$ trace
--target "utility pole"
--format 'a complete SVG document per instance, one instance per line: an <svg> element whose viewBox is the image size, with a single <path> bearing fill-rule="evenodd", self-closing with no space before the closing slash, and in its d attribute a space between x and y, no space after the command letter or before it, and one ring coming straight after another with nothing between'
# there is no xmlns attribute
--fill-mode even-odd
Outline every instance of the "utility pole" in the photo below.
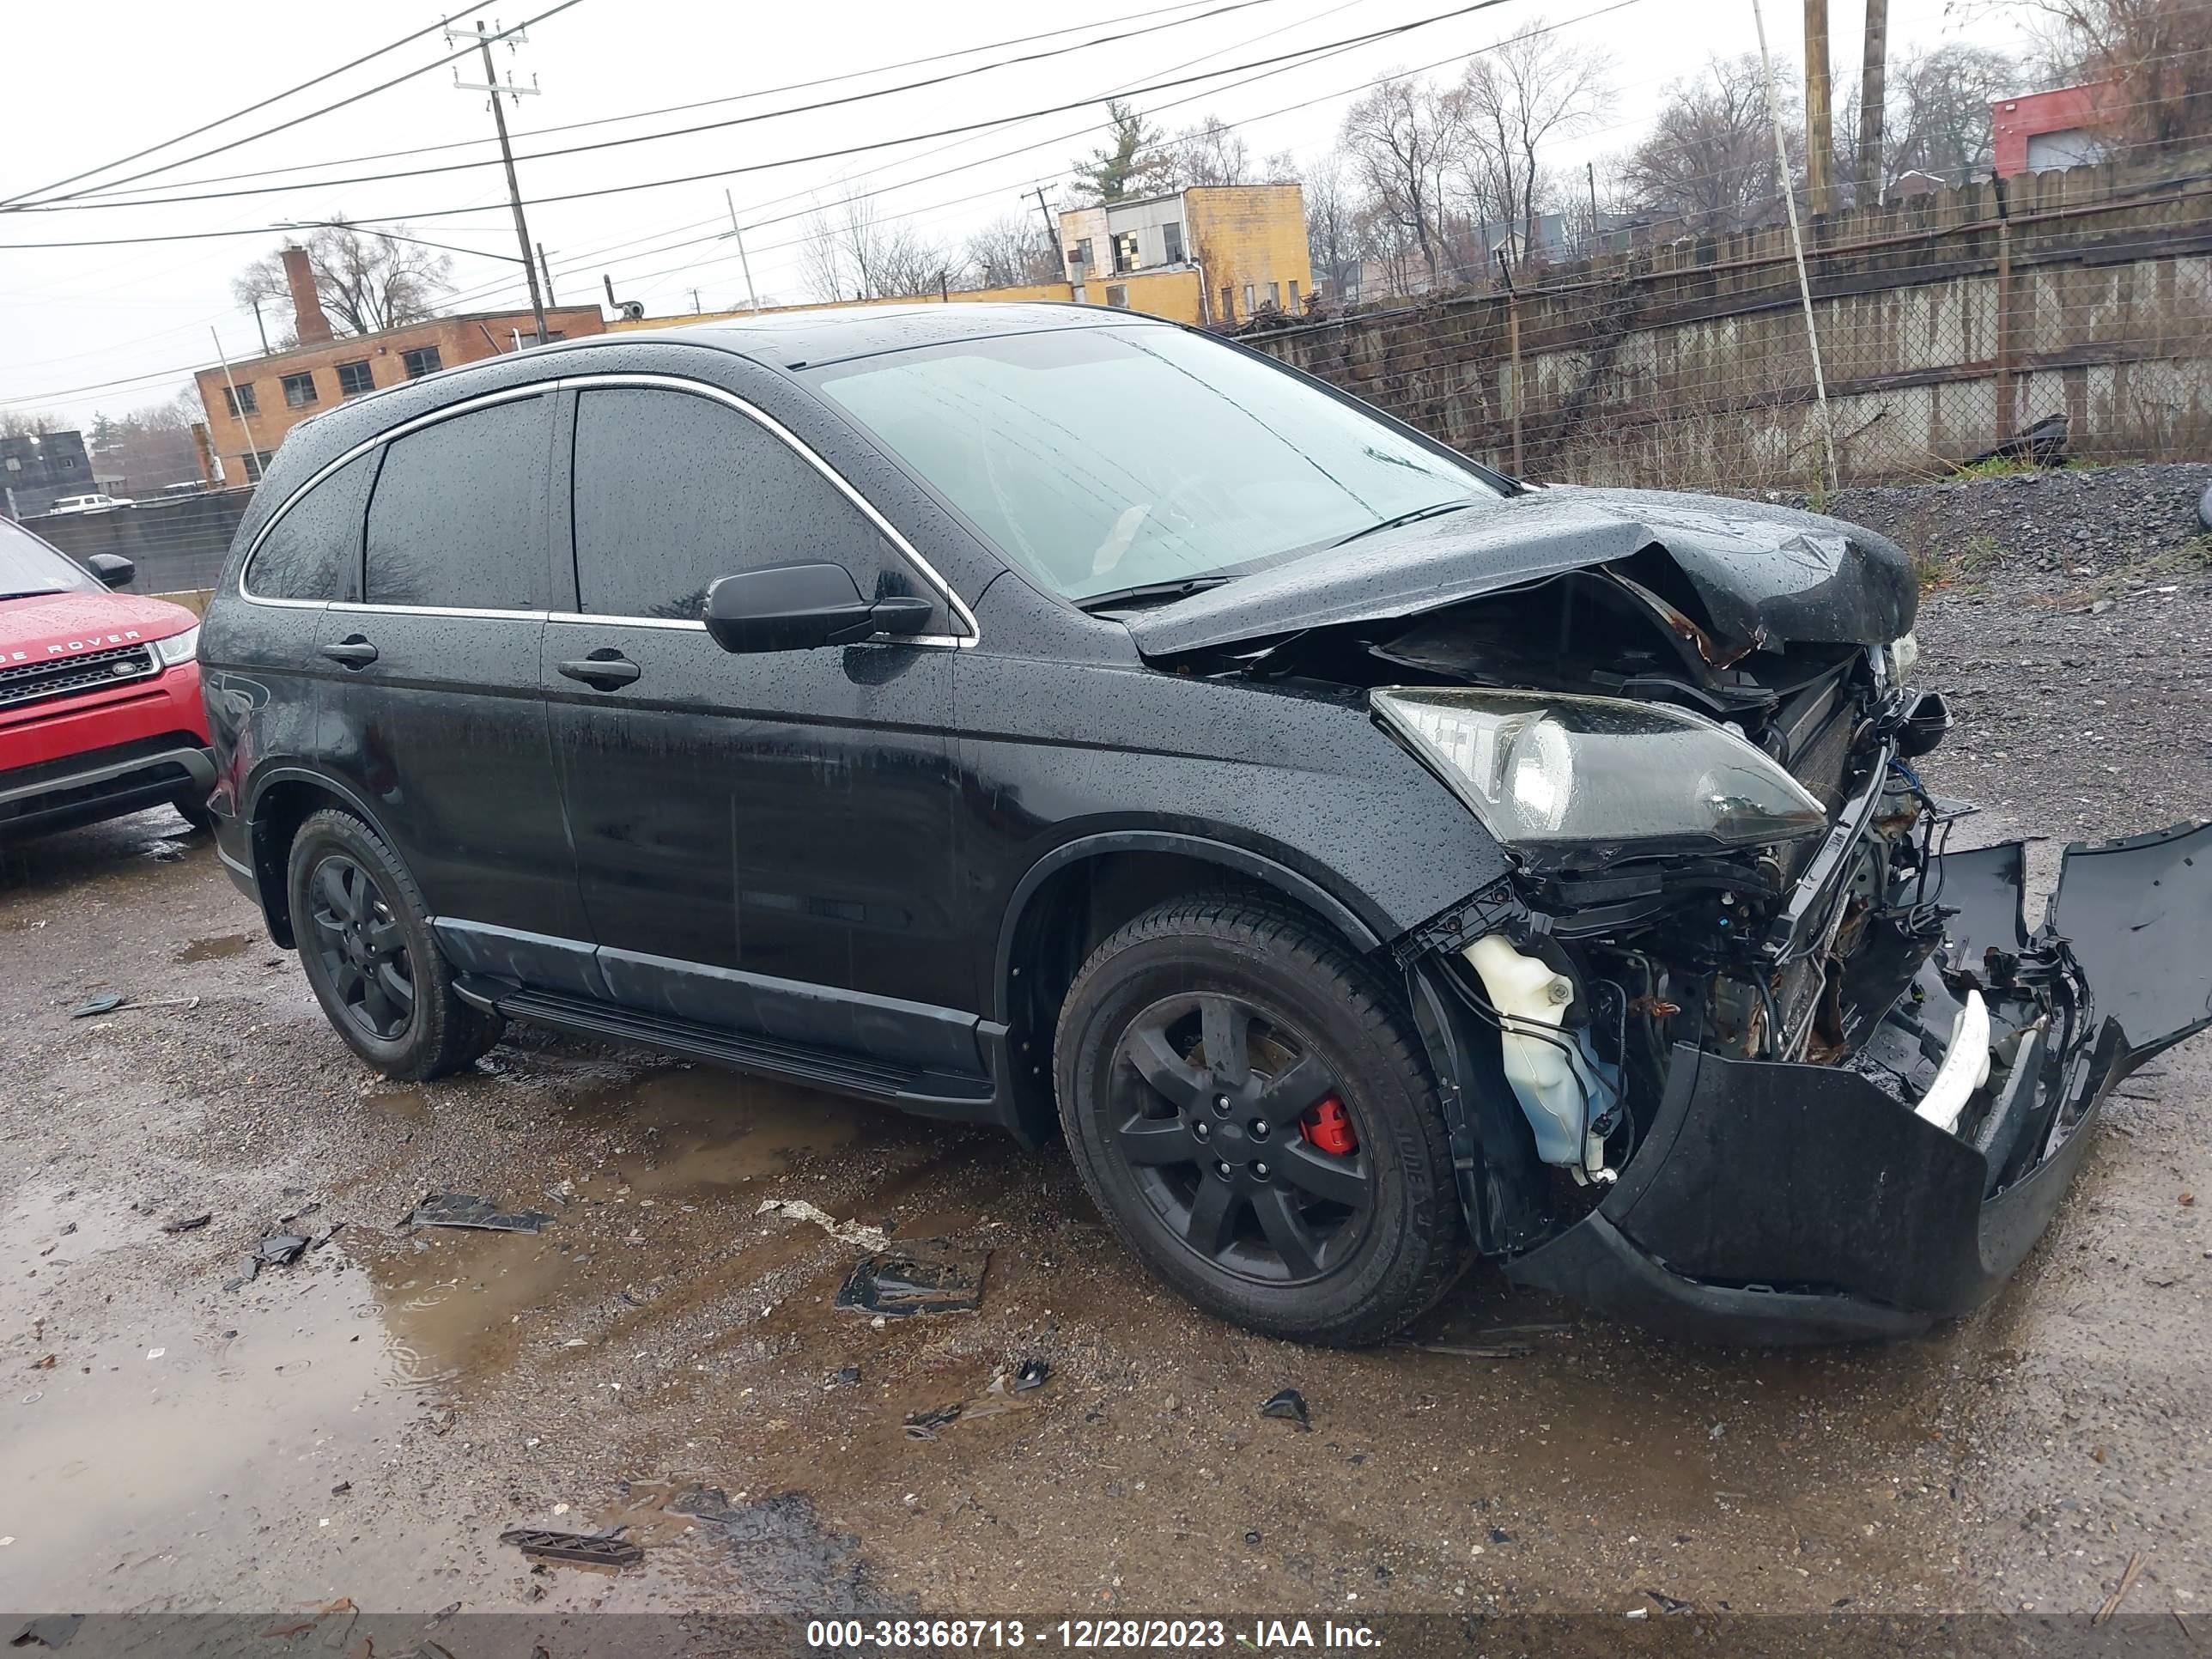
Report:
<svg viewBox="0 0 2212 1659"><path fill-rule="evenodd" d="M1764 88L1774 137L1778 181L1786 210L1811 365L1825 465L1824 480L1830 495L1839 487L1832 422L1827 398L1817 323L1812 301L1801 224L1788 168L1784 131L1772 58L1768 47L1760 0L1751 0L1761 61Z"/></svg>
<svg viewBox="0 0 2212 1659"><path fill-rule="evenodd" d="M746 286L749 309L757 315L760 308L750 270L749 259L743 242L742 229L735 211L733 198L729 190L726 188L726 202L730 216L732 228L731 234L736 244Z"/></svg>
<svg viewBox="0 0 2212 1659"><path fill-rule="evenodd" d="M478 19L473 36L450 29L445 31L447 43L473 38L479 46L487 82L481 86L463 82L456 68L454 85L459 88L487 92L494 116L522 263L526 273L535 325L536 343L544 344L547 337L544 297L520 191L501 98L539 94L535 78L528 88L514 85L511 71L506 84L500 84L490 51L493 38L506 40L511 51L528 39L521 30L489 32Z"/></svg>
<svg viewBox="0 0 2212 1659"><path fill-rule="evenodd" d="M1045 199L1045 188L1040 185L1032 191L1025 194L1035 196L1048 234L1048 247L1051 254L1055 268L1065 270L1064 254L1060 244L1058 229Z"/></svg>
<svg viewBox="0 0 2212 1659"><path fill-rule="evenodd" d="M252 308L261 344L263 356L270 356L266 333L265 326L260 308L259 301L258 296L252 301Z"/></svg>
<svg viewBox="0 0 2212 1659"><path fill-rule="evenodd" d="M538 260L542 276L544 302L549 306L558 305L553 288L550 263L542 242L536 244Z"/></svg>
<svg viewBox="0 0 2212 1659"><path fill-rule="evenodd" d="M1833 148L1827 0L1804 0L1804 12L1808 185L1812 214L1819 217L1834 212Z"/></svg>
<svg viewBox="0 0 2212 1659"><path fill-rule="evenodd" d="M1594 162L1586 161L1586 176L1592 217L1591 223L1589 254L1594 257L1601 246L1601 228L1595 179Z"/></svg>
<svg viewBox="0 0 2212 1659"><path fill-rule="evenodd" d="M1863 209L1880 204L1884 185L1882 157L1886 94L1886 42L1887 0L1866 0L1860 114L1856 173L1856 205Z"/></svg>
<svg viewBox="0 0 2212 1659"><path fill-rule="evenodd" d="M234 414L246 434L252 472L257 475L261 465L258 444L253 432L249 412L239 398L237 387L216 330L210 324L210 334L218 355ZM247 482L258 483L258 475L248 478Z"/></svg>

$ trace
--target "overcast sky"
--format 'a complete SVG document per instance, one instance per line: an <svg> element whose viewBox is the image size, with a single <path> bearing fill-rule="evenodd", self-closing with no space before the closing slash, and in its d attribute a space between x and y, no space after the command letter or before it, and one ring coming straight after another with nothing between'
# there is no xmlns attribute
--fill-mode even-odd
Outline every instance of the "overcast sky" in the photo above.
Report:
<svg viewBox="0 0 2212 1659"><path fill-rule="evenodd" d="M529 207L530 232L550 250L559 301L595 299L604 274L655 316L742 304L745 289L732 243L702 240L727 227L724 189L733 195L762 301L806 299L796 253L811 200L855 186L880 191L876 205L948 245L1001 213L1038 210L1024 191L1064 180L1068 163L1099 141L1096 106L825 161L766 166L1220 70L1218 77L1136 98L1170 128L1213 112L1239 128L1256 156L1287 150L1304 162L1330 148L1345 108L1364 84L1394 71L1450 60L1540 23L1610 58L1613 98L1595 130L1559 147L1550 164L1571 169L1631 144L1670 82L1695 72L1705 57L1755 49L1751 0L1506 0L1305 65L1237 66L1456 9L1468 0L1080 0L1065 8L979 0L931 7L875 0L773 5L673 0L576 0L498 61L543 90L507 105L519 155L782 109L1133 30L1133 38L881 98L694 135L520 163L525 201L683 175L754 169L695 182ZM207 191L285 184L281 192L154 206L7 215L0 226L0 408L49 410L77 422L165 399L214 357L210 325L231 355L258 353L254 324L228 293L233 273L284 240L276 222L344 216L510 258L516 247L485 100L440 67L339 112L143 180L140 191L293 167L302 173L204 183ZM437 21L428 6L234 3L215 11L162 0L121 0L88 14L64 4L9 8L9 90L0 107L0 198L31 191L222 116ZM71 187L78 191L207 149L438 59L448 50L434 33L270 109ZM1891 0L1892 52L1961 37L2016 46L2002 16L1962 25L1944 0ZM517 265L465 254L452 270L459 309L526 302ZM1856 81L1863 0L1832 0L1837 103ZM1802 52L1800 5L1765 0L1770 43L1794 64ZM21 244L245 231L215 240L41 250ZM463 171L345 184L301 182L487 160ZM558 2L528 0L486 19L509 26ZM714 106L630 120L612 118L712 99ZM885 68L969 47L972 54L915 68ZM879 70L860 79L787 92L794 84ZM372 161L357 158L425 145L449 148Z"/></svg>

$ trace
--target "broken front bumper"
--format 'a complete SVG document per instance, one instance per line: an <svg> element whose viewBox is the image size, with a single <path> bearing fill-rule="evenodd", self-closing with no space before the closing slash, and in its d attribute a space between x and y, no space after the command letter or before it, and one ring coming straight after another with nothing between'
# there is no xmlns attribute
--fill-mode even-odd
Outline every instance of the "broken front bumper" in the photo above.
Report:
<svg viewBox="0 0 2212 1659"><path fill-rule="evenodd" d="M2044 928L2032 940L2022 914L2024 858L2019 843L1944 856L1935 879L1936 901L1950 910L1951 962L2002 962L2032 947L2064 963L2073 1018L2025 1031L1986 1108L1964 1135L1942 1128L1859 1071L1837 1066L1732 1059L1680 1045L1656 1119L1601 1204L1554 1237L1505 1264L1508 1277L1676 1335L1717 1342L1824 1342L1904 1335L1980 1306L2006 1280L2044 1231L2084 1154L2103 1098L2135 1064L2212 1023L2212 824L2070 848ZM1902 994L1962 1001L1929 964Z"/></svg>

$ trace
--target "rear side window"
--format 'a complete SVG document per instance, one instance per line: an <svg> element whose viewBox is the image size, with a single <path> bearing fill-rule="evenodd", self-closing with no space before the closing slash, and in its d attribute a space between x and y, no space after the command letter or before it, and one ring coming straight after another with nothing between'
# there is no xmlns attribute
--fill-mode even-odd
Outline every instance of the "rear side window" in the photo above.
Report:
<svg viewBox="0 0 2212 1659"><path fill-rule="evenodd" d="M351 599L357 597L365 509L381 453L374 451L349 462L296 499L261 541L243 580L246 591L258 598L313 601Z"/></svg>
<svg viewBox="0 0 2212 1659"><path fill-rule="evenodd" d="M368 512L364 599L370 604L490 610L538 610L545 607L545 518L551 399L538 397L477 410L413 432L388 444Z"/></svg>
<svg viewBox="0 0 2212 1659"><path fill-rule="evenodd" d="M708 585L721 576L761 566L813 562L842 562L865 595L918 592L873 525L843 493L780 438L730 407L688 393L657 389L605 388L580 393L574 437L574 523L580 608L583 613L698 620Z"/></svg>

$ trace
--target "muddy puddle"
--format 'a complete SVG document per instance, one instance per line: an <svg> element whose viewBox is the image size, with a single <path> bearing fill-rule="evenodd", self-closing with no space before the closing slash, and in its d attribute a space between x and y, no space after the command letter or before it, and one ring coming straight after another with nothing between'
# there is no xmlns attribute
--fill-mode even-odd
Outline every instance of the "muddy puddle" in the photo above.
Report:
<svg viewBox="0 0 2212 1659"><path fill-rule="evenodd" d="M242 955L255 945L258 935L242 932L211 936L193 940L174 953L172 959L175 963L186 964L228 959Z"/></svg>

